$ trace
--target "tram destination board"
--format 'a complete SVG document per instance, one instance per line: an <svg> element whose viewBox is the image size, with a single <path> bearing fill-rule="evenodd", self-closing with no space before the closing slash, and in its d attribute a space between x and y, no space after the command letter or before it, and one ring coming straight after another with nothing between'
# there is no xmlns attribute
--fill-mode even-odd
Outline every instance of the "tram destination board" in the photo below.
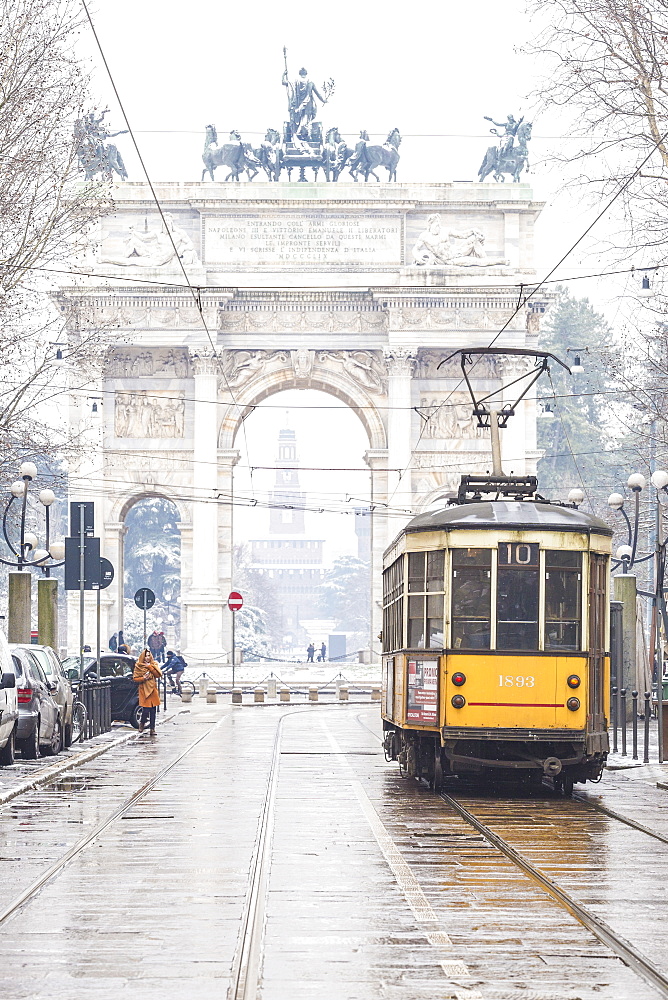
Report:
<svg viewBox="0 0 668 1000"><path fill-rule="evenodd" d="M438 726L438 660L415 659L408 662L408 684L406 714L407 721L429 726Z"/></svg>

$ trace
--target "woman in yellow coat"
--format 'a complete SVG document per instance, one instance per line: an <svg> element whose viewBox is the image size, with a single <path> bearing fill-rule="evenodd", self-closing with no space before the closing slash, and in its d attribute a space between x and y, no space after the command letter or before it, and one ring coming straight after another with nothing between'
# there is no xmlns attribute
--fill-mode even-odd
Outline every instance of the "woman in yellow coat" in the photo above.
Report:
<svg viewBox="0 0 668 1000"><path fill-rule="evenodd" d="M139 685L139 704L142 710L138 732L143 733L147 720L149 723L150 735L155 737L155 728L156 710L160 703L160 695L157 680L163 675L148 649L144 649L140 654L136 662L132 679Z"/></svg>

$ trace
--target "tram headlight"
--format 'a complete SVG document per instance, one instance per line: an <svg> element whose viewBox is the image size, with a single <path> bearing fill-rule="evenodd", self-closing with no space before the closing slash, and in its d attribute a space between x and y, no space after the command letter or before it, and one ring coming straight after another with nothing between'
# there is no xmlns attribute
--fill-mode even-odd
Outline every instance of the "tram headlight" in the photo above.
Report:
<svg viewBox="0 0 668 1000"><path fill-rule="evenodd" d="M451 698L451 703L454 708L460 709L464 707L466 703L466 700L463 695L457 694Z"/></svg>
<svg viewBox="0 0 668 1000"><path fill-rule="evenodd" d="M463 673L459 672L455 672L452 676L451 681L456 686L462 686L466 681L466 677Z"/></svg>
<svg viewBox="0 0 668 1000"><path fill-rule="evenodd" d="M567 703L567 707L569 710L574 712L579 710L580 706L580 701L577 697L573 697L568 699Z"/></svg>
<svg viewBox="0 0 668 1000"><path fill-rule="evenodd" d="M581 682L580 677L572 673L567 679L567 684L570 688L574 689L579 687Z"/></svg>

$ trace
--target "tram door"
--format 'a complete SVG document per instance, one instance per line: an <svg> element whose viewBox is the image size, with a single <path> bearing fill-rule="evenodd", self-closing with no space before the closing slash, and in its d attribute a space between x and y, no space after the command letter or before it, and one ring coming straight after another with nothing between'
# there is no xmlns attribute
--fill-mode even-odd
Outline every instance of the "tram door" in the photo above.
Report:
<svg viewBox="0 0 668 1000"><path fill-rule="evenodd" d="M604 700L606 595L607 556L591 553L590 558L589 591L589 700L588 711L591 721L591 731L600 732L605 728Z"/></svg>

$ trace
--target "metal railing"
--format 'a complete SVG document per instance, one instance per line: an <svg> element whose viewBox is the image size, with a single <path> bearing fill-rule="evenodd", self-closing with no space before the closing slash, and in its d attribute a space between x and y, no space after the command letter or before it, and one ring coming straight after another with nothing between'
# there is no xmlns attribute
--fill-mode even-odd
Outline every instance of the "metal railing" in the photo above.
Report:
<svg viewBox="0 0 668 1000"><path fill-rule="evenodd" d="M111 729L111 682L109 678L92 680L85 680L83 686L79 687L77 692L86 709L86 720L83 739L89 739Z"/></svg>

